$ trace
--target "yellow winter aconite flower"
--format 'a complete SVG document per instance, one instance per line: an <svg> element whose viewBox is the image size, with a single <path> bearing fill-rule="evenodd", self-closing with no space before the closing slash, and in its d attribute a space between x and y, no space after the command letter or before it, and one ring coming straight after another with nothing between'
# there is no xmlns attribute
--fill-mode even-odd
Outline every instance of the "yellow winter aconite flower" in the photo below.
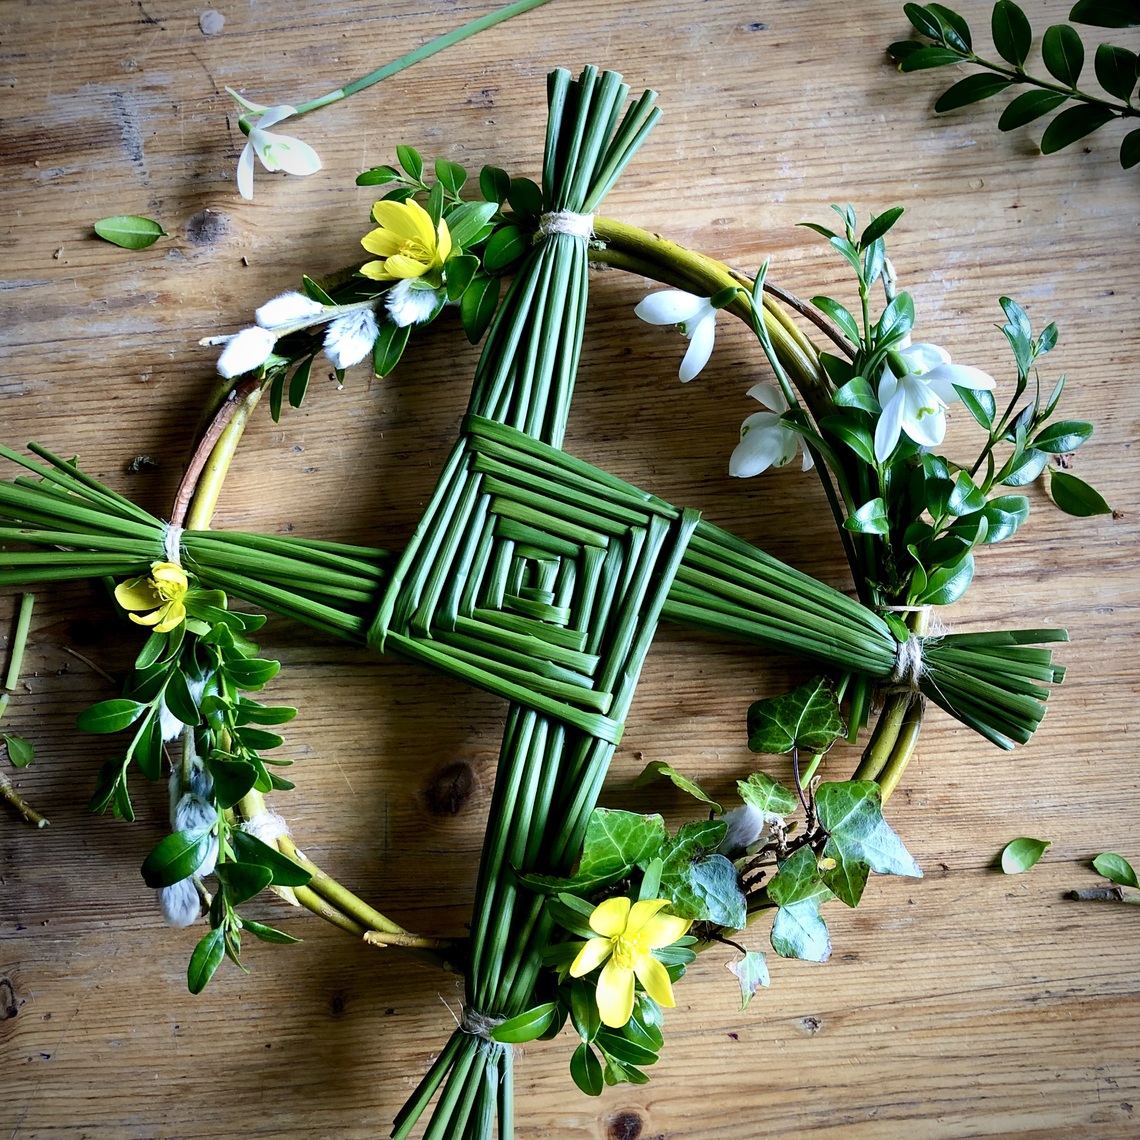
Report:
<svg viewBox="0 0 1140 1140"><path fill-rule="evenodd" d="M359 269L362 275L378 281L387 281L423 277L430 274L438 275L452 251L452 241L446 222L442 218L436 227L426 210L412 199L405 202L379 201L373 206L372 217L380 226L364 237L361 243L367 251L376 255L380 260L367 262Z"/></svg>
<svg viewBox="0 0 1140 1140"><path fill-rule="evenodd" d="M664 966L652 953L675 942L689 931L691 921L675 915L658 913L669 903L664 899L645 900L632 904L628 897L616 897L605 901L595 908L589 920L590 927L598 936L585 942L570 968L571 976L581 977L605 962L597 987L597 1002L602 1022L613 1029L624 1026L632 1015L635 993L635 978L640 981L647 994L663 1007L675 1006L668 974Z"/></svg>
<svg viewBox="0 0 1140 1140"><path fill-rule="evenodd" d="M151 611L137 617L135 612L128 613L130 620L140 625L153 626L156 632L164 633L174 629L186 619L185 597L189 588L187 576L177 564L170 562L157 562L152 564L151 575L130 580L115 587L114 595L119 604L128 611Z"/></svg>

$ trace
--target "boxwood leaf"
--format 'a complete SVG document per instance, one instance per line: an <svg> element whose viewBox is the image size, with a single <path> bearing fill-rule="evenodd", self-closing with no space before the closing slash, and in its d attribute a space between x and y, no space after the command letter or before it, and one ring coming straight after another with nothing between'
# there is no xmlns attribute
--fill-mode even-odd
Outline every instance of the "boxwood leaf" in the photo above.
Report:
<svg viewBox="0 0 1140 1140"><path fill-rule="evenodd" d="M552 1002L539 1005L501 1023L490 1031L491 1039L504 1044L518 1044L532 1041L542 1036L554 1020L557 1012L557 1004Z"/></svg>
<svg viewBox="0 0 1140 1140"><path fill-rule="evenodd" d="M881 497L877 497L860 506L853 514L848 516L844 521L844 528L856 533L885 535L889 533L890 527L885 504Z"/></svg>
<svg viewBox="0 0 1140 1140"><path fill-rule="evenodd" d="M258 769L252 764L240 759L232 759L216 754L208 758L207 766L214 781L213 794L219 806L224 809L232 808L257 784L259 776Z"/></svg>
<svg viewBox="0 0 1140 1140"><path fill-rule="evenodd" d="M986 73L976 73L957 82L944 92L935 103L935 111L940 113L949 111L987 99L1002 92L1012 85L1013 81Z"/></svg>
<svg viewBox="0 0 1140 1140"><path fill-rule="evenodd" d="M1140 25L1140 11L1135 0L1077 0L1068 17L1071 21L1092 26L1115 28L1122 28Z"/></svg>
<svg viewBox="0 0 1140 1140"><path fill-rule="evenodd" d="M397 146L396 151L398 162L405 172L410 176L412 180L418 182L422 180L423 168L423 159L417 150L409 145L403 144Z"/></svg>
<svg viewBox="0 0 1140 1140"><path fill-rule="evenodd" d="M275 660L256 659L235 659L226 661L224 671L240 689L259 689L279 672L281 664Z"/></svg>
<svg viewBox="0 0 1140 1140"><path fill-rule="evenodd" d="M197 995L203 991L225 956L224 931L219 928L210 931L199 941L190 959L187 976L189 992Z"/></svg>
<svg viewBox="0 0 1140 1140"><path fill-rule="evenodd" d="M1041 47L1042 56L1047 69L1057 80L1069 87L1075 86L1083 67L1084 57L1084 47L1079 35L1073 28L1065 24L1051 25L1044 34Z"/></svg>
<svg viewBox="0 0 1140 1140"><path fill-rule="evenodd" d="M362 172L356 176L355 185L362 186L380 185L402 180L402 175L393 167L386 165L381 165Z"/></svg>
<svg viewBox="0 0 1140 1140"><path fill-rule="evenodd" d="M458 196L467 179L467 172L463 165L441 158L436 160L434 166L437 179L451 194Z"/></svg>
<svg viewBox="0 0 1140 1140"><path fill-rule="evenodd" d="M1110 108L1086 104L1079 104L1061 111L1046 129L1042 137L1041 150L1043 154L1055 153L1113 120L1116 116Z"/></svg>
<svg viewBox="0 0 1140 1140"><path fill-rule="evenodd" d="M142 864L141 873L147 885L155 889L169 886L195 873L205 860L211 844L211 828L207 827L186 831L179 831L165 837L153 848Z"/></svg>
<svg viewBox="0 0 1140 1140"><path fill-rule="evenodd" d="M485 200L492 203L499 204L505 201L510 189L510 178L506 171L492 165L485 165L481 170L479 178L480 191Z"/></svg>
<svg viewBox="0 0 1140 1140"><path fill-rule="evenodd" d="M186 676L180 669L174 668L170 674L163 692L163 699L167 709L185 725L196 726L201 720L199 709L190 691Z"/></svg>
<svg viewBox="0 0 1140 1140"><path fill-rule="evenodd" d="M1140 163L1140 129L1136 129L1129 132L1122 141L1120 151L1120 163L1123 169L1129 169Z"/></svg>
<svg viewBox="0 0 1140 1140"><path fill-rule="evenodd" d="M77 728L86 732L104 734L120 731L130 726L149 706L141 702L124 698L116 698L98 703L84 710L77 718Z"/></svg>
<svg viewBox="0 0 1140 1140"><path fill-rule="evenodd" d="M827 678L819 675L789 693L755 702L748 710L749 749L758 753L780 754L790 752L794 747L805 753L823 753L845 731L834 689Z"/></svg>
<svg viewBox="0 0 1140 1140"><path fill-rule="evenodd" d="M1032 32L1031 25L1023 10L1012 0L997 0L991 16L991 32L996 48L1003 59L1019 68L1024 64L1032 44Z"/></svg>
<svg viewBox="0 0 1140 1140"><path fill-rule="evenodd" d="M261 940L269 943L282 944L291 944L298 943L302 940L270 926L247 918L242 918L242 928L248 931Z"/></svg>
<svg viewBox="0 0 1140 1140"><path fill-rule="evenodd" d="M22 769L31 765L34 760L34 748L28 740L15 734L3 734L2 738L7 750L9 760L15 768Z"/></svg>
<svg viewBox="0 0 1140 1140"><path fill-rule="evenodd" d="M860 376L856 376L838 389L833 398L834 405L844 407L851 407L874 414L880 414L881 406L873 389L868 381Z"/></svg>
<svg viewBox="0 0 1140 1140"><path fill-rule="evenodd" d="M1021 837L1010 842L1003 850L1001 856L1001 866L1004 873L1009 875L1022 873L1028 870L1038 862L1046 849L1050 846L1051 842L1028 837Z"/></svg>
<svg viewBox="0 0 1140 1140"><path fill-rule="evenodd" d="M903 214L905 208L901 206L889 208L879 215L874 217L864 230L859 241L860 249L866 249L875 241L883 237L894 225Z"/></svg>
<svg viewBox="0 0 1140 1140"><path fill-rule="evenodd" d="M1074 451L1092 436L1094 428L1091 423L1080 421L1058 421L1045 427L1032 442L1032 447L1054 454L1063 454Z"/></svg>
<svg viewBox="0 0 1140 1140"><path fill-rule="evenodd" d="M1137 54L1124 48L1102 43L1097 48L1094 59L1095 72L1099 83L1105 90L1123 101L1128 102L1135 87L1138 73L1138 59Z"/></svg>
<svg viewBox="0 0 1140 1140"><path fill-rule="evenodd" d="M1060 471L1053 471L1049 483L1049 492L1055 504L1067 514L1078 517L1086 517L1101 514L1112 514L1112 509L1099 492L1082 480L1070 474Z"/></svg>
<svg viewBox="0 0 1140 1140"><path fill-rule="evenodd" d="M1025 496L1012 495L995 497L989 501L982 512L988 523L987 532L983 540L983 544L994 544L1011 536L1028 517L1030 512L1030 502Z"/></svg>
<svg viewBox="0 0 1140 1140"><path fill-rule="evenodd" d="M169 236L158 223L150 219L138 216L122 215L103 218L94 223L94 230L98 236L111 243L126 249L139 250L152 246L160 237Z"/></svg>
<svg viewBox="0 0 1140 1140"><path fill-rule="evenodd" d="M570 1072L574 1082L583 1093L590 1096L600 1096L604 1087L604 1081L601 1065L589 1044L582 1042L576 1049L570 1061Z"/></svg>
<svg viewBox="0 0 1140 1140"><path fill-rule="evenodd" d="M1136 888L1140 887L1136 874L1129 862L1119 855L1114 853L1102 853L1093 859L1093 867L1102 875L1118 885Z"/></svg>
<svg viewBox="0 0 1140 1140"><path fill-rule="evenodd" d="M929 46L906 54L899 62L899 70L904 73L927 69L931 69L961 63L962 55L958 52L939 46Z"/></svg>
<svg viewBox="0 0 1140 1140"><path fill-rule="evenodd" d="M996 408L995 399L991 391L983 389L974 390L955 386L955 390L970 413L981 426L989 430L992 426Z"/></svg>
<svg viewBox="0 0 1140 1140"><path fill-rule="evenodd" d="M829 297L821 295L812 298L811 303L835 323L853 344L858 345L860 341L858 326L854 317L843 305Z"/></svg>
<svg viewBox="0 0 1140 1140"><path fill-rule="evenodd" d="M307 885L313 875L301 865L281 852L249 833L239 830L230 832L230 840L237 858L243 863L260 865L272 873L272 883L277 886L296 887Z"/></svg>
<svg viewBox="0 0 1140 1140"><path fill-rule="evenodd" d="M948 605L959 599L968 588L973 578L975 567L972 553L967 553L960 561L953 565L941 567L929 573L926 586L919 599L922 604L935 605Z"/></svg>
<svg viewBox="0 0 1140 1140"><path fill-rule="evenodd" d="M217 878L225 883L230 903L235 906L255 896L268 887L272 881L272 873L268 868L252 863L234 862L218 863L215 872Z"/></svg>
<svg viewBox="0 0 1140 1140"><path fill-rule="evenodd" d="M494 315L498 302L501 284L499 277L477 274L464 292L460 302L460 316L464 331L470 343L475 344L482 338Z"/></svg>
<svg viewBox="0 0 1140 1140"><path fill-rule="evenodd" d="M1052 111L1068 100L1069 96L1064 93L1059 93L1046 90L1035 89L1020 94L1009 103L1000 117L998 123L999 131L1009 131L1025 125Z"/></svg>

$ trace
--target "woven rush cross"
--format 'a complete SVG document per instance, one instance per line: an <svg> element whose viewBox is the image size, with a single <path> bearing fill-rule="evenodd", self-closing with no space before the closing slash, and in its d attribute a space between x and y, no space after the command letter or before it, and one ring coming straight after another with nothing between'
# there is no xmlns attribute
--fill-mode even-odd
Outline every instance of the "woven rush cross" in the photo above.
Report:
<svg viewBox="0 0 1140 1140"><path fill-rule="evenodd" d="M561 450L583 336L591 217L658 117L650 91L622 111L629 91L616 73L587 68L576 82L561 69L549 77L542 222L492 325L477 368L468 412L423 518L402 555L300 539L188 530L175 536L176 555L201 583L457 676L510 701L472 913L463 1020L395 1122L394 1136L404 1137L443 1088L425 1137L480 1140L513 1132L512 1049L491 1040L492 1026L529 1008L554 925L543 898L518 881L527 872L567 874L576 860L658 623L663 618L804 656L852 676L856 693L885 681L905 690L904 712L926 696L1003 747L1029 738L1044 712L1045 682L1062 679L1047 650L1015 648L1048 637L1049 630L943 636L924 643L885 617L698 518ZM0 539L51 547L51 554L0 554L0 584L91 576L140 574L172 552L169 527L39 448L45 467L5 451L44 480L0 485L0 514L14 524ZM980 700L975 676L1011 645L1016 659ZM63 499L69 503L72 531L49 530ZM318 589L300 571L316 564L326 572Z"/></svg>

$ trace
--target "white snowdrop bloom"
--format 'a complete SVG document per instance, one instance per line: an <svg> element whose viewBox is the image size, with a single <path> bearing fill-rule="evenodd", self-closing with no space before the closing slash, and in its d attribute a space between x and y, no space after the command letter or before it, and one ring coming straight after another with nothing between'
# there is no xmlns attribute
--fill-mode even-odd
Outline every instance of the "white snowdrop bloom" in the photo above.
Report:
<svg viewBox="0 0 1140 1140"><path fill-rule="evenodd" d="M680 290L665 290L647 296L635 307L635 315L648 323L656 325L674 325L690 342L679 370L679 379L686 384L697 376L707 363L711 355L715 336L716 309L711 305L711 298L699 297Z"/></svg>
<svg viewBox="0 0 1140 1140"><path fill-rule="evenodd" d="M232 95L248 110L258 116L254 123L244 117L240 121L244 130L248 125L248 140L239 158L237 169L237 186L243 198L252 201L255 158L259 160L268 172L280 171L301 176L312 174L321 168L321 160L310 145L294 137L269 131L268 127L275 125L297 114L296 108L290 105L263 107L247 102L231 91Z"/></svg>
<svg viewBox="0 0 1140 1140"><path fill-rule="evenodd" d="M324 340L324 353L334 368L345 369L360 362L370 353L379 330L375 314L369 307L344 314L330 322Z"/></svg>
<svg viewBox="0 0 1140 1140"><path fill-rule="evenodd" d="M740 430L741 438L730 459L729 468L730 475L745 478L757 475L771 467L783 466L794 459L802 443L802 437L780 417L789 408L783 394L777 387L766 384L756 384L746 393L758 401L767 411L754 413L744 420ZM803 471L809 470L813 464L811 453L804 447L803 454Z"/></svg>

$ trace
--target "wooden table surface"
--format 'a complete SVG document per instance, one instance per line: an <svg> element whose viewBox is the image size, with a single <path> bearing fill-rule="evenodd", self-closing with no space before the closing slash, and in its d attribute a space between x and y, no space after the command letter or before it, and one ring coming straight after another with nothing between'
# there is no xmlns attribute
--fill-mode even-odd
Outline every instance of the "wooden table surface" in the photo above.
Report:
<svg viewBox="0 0 1140 1140"><path fill-rule="evenodd" d="M716 1137L1140 1136L1140 1003L1135 909L1067 901L1065 891L1097 883L1089 858L1112 849L1140 864L1140 783L1134 750L1137 668L1136 502L1138 178L1117 166L1117 125L1051 158L1035 154L1036 129L997 134L995 107L934 116L946 72L900 77L881 50L908 31L897 0L842 5L831 0L558 0L295 126L322 154L324 170L306 179L258 174L252 204L234 190L240 139L226 84L264 103L310 99L486 9L476 0L305 0L219 5L225 27L204 35L198 7L166 0L0 2L3 441L39 440L160 515L167 512L214 370L198 338L241 328L259 303L300 279L353 261L374 194L352 180L404 141L475 168L487 161L532 176L540 168L546 71L596 62L660 92L664 118L606 203L604 211L749 268L771 254L773 279L801 294L852 295L844 264L797 222L826 222L832 200L869 212L906 204L890 253L919 310L918 333L1012 385L997 297L1019 298L1038 328L1055 318L1062 337L1043 374L1068 373L1067 413L1098 425L1072 469L1104 491L1120 517L1068 519L1033 489L1033 519L1015 540L983 551L970 595L943 615L954 629L1064 625L1069 676L1032 744L1006 756L936 710L888 816L927 872L922 881L875 878L859 911L828 906L835 956L823 967L770 957L773 983L743 1014L726 952L705 954L681 984L653 1082L585 1099L568 1079L569 1036L519 1049L519 1136L712 1140ZM52 824L43 832L0 818L0 1137L379 1137L450 1031L461 996L454 979L364 945L267 895L249 912L305 938L297 947L250 946L248 977L227 964L200 998L186 993L185 968L197 931L166 929L137 867L167 827L166 789L135 779L136 823L88 815L85 805L110 744L74 728L76 713L117 690L140 641L91 585L39 588L27 665L4 726L34 741L37 763L14 777ZM417 931L459 935L467 919L505 709L499 699L274 619L261 644L285 664L269 695L302 710L285 732L298 790L274 798L303 850L383 910ZM849 586L818 483L792 466L745 483L727 477L727 459L763 368L744 330L723 324L711 365L693 385L676 382L683 341L632 317L646 283L601 272L593 276L590 319L568 449L706 515L836 586ZM411 534L462 412L477 354L445 315L384 382L354 368L342 389L318 375L302 412L257 413L229 480L214 525L400 547ZM652 650L602 802L664 813L673 826L694 813L678 791L631 786L647 760L668 760L720 795L758 765L744 746L747 704L809 676L803 664L663 626ZM92 221L118 212L154 216L171 237L132 253L94 239ZM1054 842L1033 872L1011 879L994 869L1001 847L1019 834ZM1065 17L1069 0L1025 0L1038 31ZM961 5L988 47L988 5ZM855 753L837 748L827 770L844 779ZM15 597L0 597L0 629L10 641ZM959 408L950 430L966 447L970 428Z"/></svg>

